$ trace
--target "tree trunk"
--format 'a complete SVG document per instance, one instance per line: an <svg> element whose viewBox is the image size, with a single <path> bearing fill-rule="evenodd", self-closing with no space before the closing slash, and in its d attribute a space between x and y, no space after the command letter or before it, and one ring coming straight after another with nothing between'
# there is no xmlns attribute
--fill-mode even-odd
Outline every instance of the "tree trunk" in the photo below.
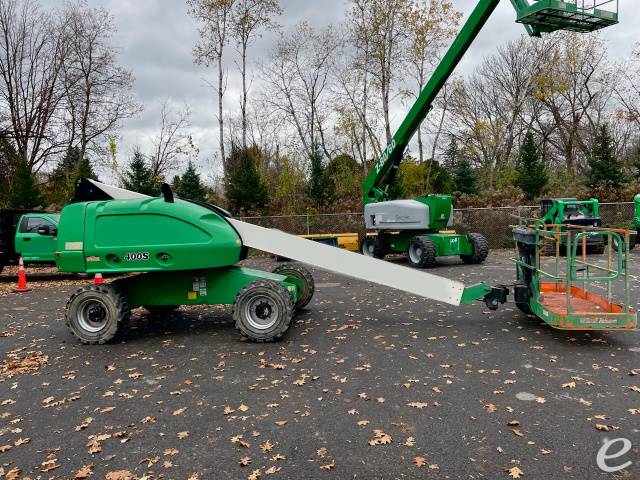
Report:
<svg viewBox="0 0 640 480"><path fill-rule="evenodd" d="M222 54L217 55L218 69L218 112L219 134L220 147L221 161L225 162L226 157L225 156L224 133L223 105L224 85L224 74L222 58Z"/></svg>
<svg viewBox="0 0 640 480"><path fill-rule="evenodd" d="M246 68L247 52L247 41L243 38L242 47L242 89L241 110L242 132L242 145L245 150L247 147L247 97L248 93L247 91L246 76L247 72Z"/></svg>

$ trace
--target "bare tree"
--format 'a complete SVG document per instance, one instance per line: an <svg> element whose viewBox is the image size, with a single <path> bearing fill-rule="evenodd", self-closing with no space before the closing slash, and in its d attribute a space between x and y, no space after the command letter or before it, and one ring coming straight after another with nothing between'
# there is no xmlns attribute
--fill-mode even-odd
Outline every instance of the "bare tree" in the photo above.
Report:
<svg viewBox="0 0 640 480"><path fill-rule="evenodd" d="M547 37L546 41L535 43L538 71L534 86L534 96L542 102L554 126L554 134L549 140L560 150L569 171L574 174L586 167L586 158L591 146L590 138L593 137L611 95L611 87L601 79L606 69L606 47L599 37L591 37L587 42L578 34L564 33Z"/></svg>
<svg viewBox="0 0 640 480"><path fill-rule="evenodd" d="M158 179L165 178L168 173L177 167L180 157L184 155L188 155L194 147L190 136L185 132L190 125L190 111L188 107L176 112L172 108L168 99L166 99L161 103L160 120L160 130L157 136L153 137L153 151L150 157L152 173L154 178Z"/></svg>
<svg viewBox="0 0 640 480"><path fill-rule="evenodd" d="M415 90L410 89L408 93L411 98L417 98L424 88L429 77L441 55L442 50L454 36L462 14L455 11L450 0L417 0L412 9L412 13L409 19L408 42L407 55L412 76L415 82ZM417 132L418 150L420 163L424 162L424 144L421 126ZM434 141L434 151L437 145Z"/></svg>
<svg viewBox="0 0 640 480"><path fill-rule="evenodd" d="M494 187L495 173L507 165L513 159L514 149L519 144L524 133L530 127L532 122L525 111L531 102L536 103L531 95L533 82L536 77L536 56L526 37L520 39L499 48L497 53L485 59L473 75L466 80L454 83L449 101L450 120L449 133L461 141L474 163L485 172L487 186Z"/></svg>
<svg viewBox="0 0 640 480"><path fill-rule="evenodd" d="M202 24L199 30L200 40L194 49L195 63L208 66L216 65L218 75L217 83L214 87L218 97L218 118L221 162L225 160L223 103L226 87L225 80L226 76L223 61L224 52L229 42L230 16L236 0L187 0L190 15Z"/></svg>
<svg viewBox="0 0 640 480"><path fill-rule="evenodd" d="M132 73L117 64L117 56L112 40L115 29L112 15L102 8L90 8L84 0L67 4L64 12L65 18L65 33L68 44L68 58L64 65L64 83L66 98L66 120L68 124L69 145L78 147L81 157L85 158L88 149L102 155L105 147L99 142L116 131L122 121L136 114L140 109L133 99L131 92L134 80Z"/></svg>
<svg viewBox="0 0 640 480"><path fill-rule="evenodd" d="M358 151L364 172L367 173L368 149L368 143L371 142L376 158L380 153L379 139L374 134L369 120L371 77L368 70L372 60L373 50L371 38L367 33L372 0L351 0L351 8L347 14L347 42L345 50L352 46L354 51L353 59L343 55L347 60L337 77L343 92L348 101L346 102L347 108L343 112L352 111L361 125ZM355 132L355 126L347 128L346 132L351 131Z"/></svg>
<svg viewBox="0 0 640 480"><path fill-rule="evenodd" d="M356 3L356 8L361 8L362 22L358 29L358 33L361 38L361 43L367 41L371 60L368 64L369 72L373 77L379 90L380 98L385 124L385 132L387 143L391 141L392 137L390 117L391 102L395 83L405 62L403 52L406 43L408 31L408 20L411 16L411 0L371 0Z"/></svg>
<svg viewBox="0 0 640 480"><path fill-rule="evenodd" d="M5 127L9 137L15 144L18 157L26 163L31 171L38 172L52 156L64 150L65 142L60 133L59 120L57 116L58 108L66 96L60 81L68 47L61 32L65 28L48 13L44 12L33 0L2 0L0 6L0 116L9 119Z"/></svg>
<svg viewBox="0 0 640 480"><path fill-rule="evenodd" d="M264 98L272 109L283 114L295 129L305 154L309 158L316 154L319 147L327 157L331 157L326 136L330 111L327 96L332 68L339 43L331 26L318 32L306 22L302 22L289 34L280 36L271 52L269 62L262 65L262 76L266 86Z"/></svg>
<svg viewBox="0 0 640 480"><path fill-rule="evenodd" d="M633 122L640 128L640 43L636 43L634 50L630 59L615 67L614 76L622 80L616 83L614 88L616 97L629 122Z"/></svg>
<svg viewBox="0 0 640 480"><path fill-rule="evenodd" d="M232 32L237 42L240 56L240 63L239 67L242 79L242 89L240 102L241 110L242 146L247 148L247 133L248 127L247 110L249 87L247 81L247 57L249 48L264 29L276 29L277 25L273 18L283 13L278 0L236 0L232 15Z"/></svg>

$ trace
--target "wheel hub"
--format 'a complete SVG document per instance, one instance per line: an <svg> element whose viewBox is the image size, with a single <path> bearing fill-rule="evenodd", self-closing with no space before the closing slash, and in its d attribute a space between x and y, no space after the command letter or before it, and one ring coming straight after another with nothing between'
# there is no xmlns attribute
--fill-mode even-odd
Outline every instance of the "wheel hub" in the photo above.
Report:
<svg viewBox="0 0 640 480"><path fill-rule="evenodd" d="M106 305L99 299L91 298L83 301L79 306L77 320L79 327L89 333L95 334L101 331L107 323L108 317L108 311Z"/></svg>
<svg viewBox="0 0 640 480"><path fill-rule="evenodd" d="M270 298L266 295L260 295L252 301L248 302L245 307L245 317L247 321L254 329L263 331L271 328L277 323L280 312L277 304Z"/></svg>
<svg viewBox="0 0 640 480"><path fill-rule="evenodd" d="M262 302L256 306L256 313L257 317L263 320L264 320L270 317L272 313L272 308L269 304L265 302Z"/></svg>
<svg viewBox="0 0 640 480"><path fill-rule="evenodd" d="M412 262L416 263L420 262L423 252L422 248L416 245L411 245L409 249L409 256Z"/></svg>
<svg viewBox="0 0 640 480"><path fill-rule="evenodd" d="M91 308L90 308L88 312L88 317L90 321L95 322L103 322L106 315L106 312L102 306L95 306Z"/></svg>

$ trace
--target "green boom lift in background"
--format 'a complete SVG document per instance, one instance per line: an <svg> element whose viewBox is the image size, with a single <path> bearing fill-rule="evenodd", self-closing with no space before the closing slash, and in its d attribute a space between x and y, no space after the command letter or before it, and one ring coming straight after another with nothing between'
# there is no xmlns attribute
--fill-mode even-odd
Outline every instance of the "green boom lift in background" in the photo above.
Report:
<svg viewBox="0 0 640 480"><path fill-rule="evenodd" d="M409 263L413 266L422 268L435 266L437 257L458 255L467 263L482 263L488 255L488 243L482 235L475 233L464 235L443 231L453 227L453 203L451 195L429 195L412 200L390 200L388 189L396 176L405 151L411 139L432 107L437 96L498 5L500 0L480 0L459 34L452 44L399 128L363 183L365 225L367 229L378 233L363 239L361 250L363 254L380 258L390 253L407 253ZM586 0L561 1L557 0L510 0L517 13L517 22L522 23L529 35L536 37L559 30L578 32L592 32L618 23L618 0L601 0L597 2Z"/></svg>

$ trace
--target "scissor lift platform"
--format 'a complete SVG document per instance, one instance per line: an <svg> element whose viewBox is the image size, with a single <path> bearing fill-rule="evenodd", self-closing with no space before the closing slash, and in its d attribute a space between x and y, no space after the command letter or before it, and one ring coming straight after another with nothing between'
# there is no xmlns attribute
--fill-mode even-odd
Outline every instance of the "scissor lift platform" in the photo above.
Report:
<svg viewBox="0 0 640 480"><path fill-rule="evenodd" d="M570 303L568 299L566 284L550 282L543 282L541 286L541 292L540 305L545 313L545 317L551 316L552 327L563 329L581 330L579 329L591 330L599 326L609 329L634 329L637 316L636 312L632 309L625 310L622 305L612 302L603 297L575 286L571 287ZM571 306L571 311L569 311L569 302Z"/></svg>
<svg viewBox="0 0 640 480"><path fill-rule="evenodd" d="M518 10L518 22L529 26L539 33L548 33L561 30L585 33L591 32L614 25L618 23L618 0L576 0L572 1L550 0L539 0Z"/></svg>
<svg viewBox="0 0 640 480"><path fill-rule="evenodd" d="M513 229L517 252L516 265L518 282L515 287L516 306L527 313L535 315L554 328L566 330L634 330L637 326L637 311L632 307L628 271L630 231L573 225L546 225L541 220L523 219L524 223ZM605 255L598 258L588 258L587 253L587 239L594 235L602 236L607 246ZM543 258L541 251L548 241L556 245L556 259ZM561 254L561 245L566 247Z"/></svg>

